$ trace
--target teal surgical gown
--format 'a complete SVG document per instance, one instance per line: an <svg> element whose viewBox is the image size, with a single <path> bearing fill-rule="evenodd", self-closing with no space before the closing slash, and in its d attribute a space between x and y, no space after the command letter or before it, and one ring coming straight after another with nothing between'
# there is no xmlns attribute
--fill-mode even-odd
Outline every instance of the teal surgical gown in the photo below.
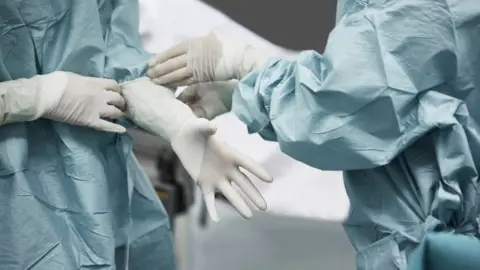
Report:
<svg viewBox="0 0 480 270"><path fill-rule="evenodd" d="M357 252L357 270L406 269L409 255L430 230L479 236L477 185L480 159L480 5L477 0L338 0L336 26L330 34L323 54L310 51L304 52L294 61L270 59L266 65L243 78L234 93L232 111L247 125L250 132L258 132L263 138L278 142L283 152L300 161L318 169L344 171L344 181L351 205L348 218L344 222L345 231Z"/></svg>
<svg viewBox="0 0 480 270"><path fill-rule="evenodd" d="M42 119L36 121L0 126L0 268L6 270L29 269L38 270L77 269L96 269L175 270L171 232L167 216L149 181L132 152L132 141L128 135L118 135ZM130 0L10 0L0 2L0 81L8 81L61 70L88 76L112 78L119 82L133 79L144 75L149 55L142 50L138 29L138 1Z"/></svg>
<svg viewBox="0 0 480 270"><path fill-rule="evenodd" d="M480 240L476 238L469 236L440 233L428 233L420 245L412 254L409 261L408 270L476 270L480 269Z"/></svg>

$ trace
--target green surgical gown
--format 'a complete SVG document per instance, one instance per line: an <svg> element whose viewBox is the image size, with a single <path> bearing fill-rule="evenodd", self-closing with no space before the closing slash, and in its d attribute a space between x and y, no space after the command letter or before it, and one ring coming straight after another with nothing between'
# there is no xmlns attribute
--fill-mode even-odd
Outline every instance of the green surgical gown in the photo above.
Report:
<svg viewBox="0 0 480 270"><path fill-rule="evenodd" d="M477 0L338 0L336 26L330 34L323 54L311 51L304 52L294 61L271 59L266 65L243 78L234 93L232 111L247 125L250 132L258 132L263 138L278 142L282 151L295 159L318 169L344 171L344 181L351 205L349 215L344 224L345 230L357 253L357 270L405 270L411 252L422 240L428 231L452 232L479 236L477 189L480 153L480 5Z"/></svg>
<svg viewBox="0 0 480 270"><path fill-rule="evenodd" d="M175 270L171 231L166 213L151 184L132 152L132 142L129 136L102 132L91 129L41 119L30 122L10 124L0 127L0 268L6 270L30 269L34 270L81 269L92 269ZM143 51L138 30L138 2L134 0L9 0L0 2L0 81L8 81L61 70L88 76L111 78L119 82L131 80L144 75L149 54Z"/></svg>

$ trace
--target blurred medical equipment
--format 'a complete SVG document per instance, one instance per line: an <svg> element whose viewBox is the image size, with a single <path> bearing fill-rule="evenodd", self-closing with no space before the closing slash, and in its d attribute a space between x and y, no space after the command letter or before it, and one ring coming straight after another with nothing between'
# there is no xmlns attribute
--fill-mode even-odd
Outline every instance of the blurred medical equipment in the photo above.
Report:
<svg viewBox="0 0 480 270"><path fill-rule="evenodd" d="M170 224L175 225L175 221L178 215L184 215L191 207L194 201L194 182L190 177L173 151L170 144L165 140L159 137L146 132L143 129L128 129L129 134L135 139L133 147L136 155L143 167L145 167L147 173L152 182L158 197L160 198L170 218ZM176 228L172 225L172 231Z"/></svg>
<svg viewBox="0 0 480 270"><path fill-rule="evenodd" d="M131 138L123 134L114 134L44 119L3 125L0 129L0 240L1 245L0 254L2 269L161 269L176 270L171 233L167 215L150 182L132 152ZM47 74L60 70L90 77L107 77L119 82L131 80L145 75L146 63L150 55L142 50L138 27L138 2L129 0L109 1L85 0L40 0L36 1L0 1L0 27L2 34L0 41L0 81L5 82ZM31 99L30 94L14 99L6 111L26 99ZM91 89L95 84L90 80L74 79L72 88L86 81ZM48 91L54 91L55 84L48 82ZM92 110L92 116L109 110ZM103 87L95 87L99 92L104 98ZM120 119L117 124L129 124Z"/></svg>
<svg viewBox="0 0 480 270"><path fill-rule="evenodd" d="M173 232L175 228L174 224L175 218L179 215L183 214L189 209L193 202L193 181L189 181L185 183L180 182L176 175L176 170L181 164L167 141L162 140L161 149L157 154L156 167L159 175L151 179L153 180L155 189L165 208L170 218L171 227Z"/></svg>
<svg viewBox="0 0 480 270"><path fill-rule="evenodd" d="M273 58L263 66L243 78L233 96L232 109L248 127L250 132L257 132L267 140L278 141L283 152L296 159L316 168L328 170L344 170L345 185L352 203L349 216L345 223L345 229L357 251L357 269L405 269L409 254L422 240L427 231L451 231L478 236L478 207L476 199L480 142L478 123L480 116L478 91L480 54L477 30L480 8L471 8L473 2L465 1L422 0L418 1L407 0L372 3L345 0L338 2L336 27L331 33L323 56L311 51L303 53L294 61ZM203 58L190 45L185 54L187 74L197 78L214 80L217 68L226 67L232 71L238 69L229 65L243 63L233 58L227 63L229 42L220 41L204 43L205 37L189 42L202 44ZM181 65L170 65L167 58L175 59L176 55L168 52L158 56L164 64L155 66L170 84L184 84L185 78L170 80ZM188 64L193 54L202 65Z"/></svg>
<svg viewBox="0 0 480 270"><path fill-rule="evenodd" d="M265 170L253 160L231 148L215 136L216 127L206 119L196 117L188 106L176 99L172 90L155 84L149 79L145 77L121 85L121 91L127 105L127 115L140 127L171 142L172 148L191 177L201 189L209 212L213 220L218 221L219 217L216 211L214 197L215 191L219 189L240 214L246 218L250 218L253 214L247 204L250 199L258 209L266 210L266 202L246 174L240 171L240 167L266 182L270 182L273 180Z"/></svg>

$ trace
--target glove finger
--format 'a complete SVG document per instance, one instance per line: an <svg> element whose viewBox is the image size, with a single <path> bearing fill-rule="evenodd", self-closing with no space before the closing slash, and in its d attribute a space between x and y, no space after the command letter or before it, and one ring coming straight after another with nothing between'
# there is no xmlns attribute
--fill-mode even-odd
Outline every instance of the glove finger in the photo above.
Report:
<svg viewBox="0 0 480 270"><path fill-rule="evenodd" d="M199 82L195 79L196 78L192 76L186 79L180 81L168 84L169 86L173 87L188 86L193 85L198 83Z"/></svg>
<svg viewBox="0 0 480 270"><path fill-rule="evenodd" d="M89 125L91 127L95 129L108 132L119 133L124 133L126 132L126 128L120 125L112 123L108 121L101 119L99 119L99 120Z"/></svg>
<svg viewBox="0 0 480 270"><path fill-rule="evenodd" d="M253 215L250 209L246 203L242 198L233 188L227 181L221 181L217 186L218 188L232 205L240 215L247 219L250 219Z"/></svg>
<svg viewBox="0 0 480 270"><path fill-rule="evenodd" d="M117 119L125 116L125 113L116 107L111 105L108 105L100 111L100 117L102 118Z"/></svg>
<svg viewBox="0 0 480 270"><path fill-rule="evenodd" d="M251 158L247 156L237 152L236 151L233 155L234 162L239 166L250 172L261 180L268 183L273 182L273 179L267 171L254 160Z"/></svg>
<svg viewBox="0 0 480 270"><path fill-rule="evenodd" d="M256 206L251 200L242 190L236 183L233 182L231 183L234 190L240 195L250 208L255 208Z"/></svg>
<svg viewBox="0 0 480 270"><path fill-rule="evenodd" d="M117 92L107 91L105 91L104 96L105 94L106 103L110 105L112 105L123 111L125 111L126 107L126 102L123 96Z"/></svg>
<svg viewBox="0 0 480 270"><path fill-rule="evenodd" d="M161 85L166 85L173 86L180 81L184 80L191 77L192 75L185 66L184 68L179 69L172 72L156 78L152 79L154 83Z"/></svg>
<svg viewBox="0 0 480 270"><path fill-rule="evenodd" d="M267 207L266 201L265 201L263 197L259 191L251 181L244 173L237 169L230 173L229 175L229 179L239 186L238 187L248 196L248 197L255 205L255 206L261 210L265 211Z"/></svg>
<svg viewBox="0 0 480 270"><path fill-rule="evenodd" d="M147 73L147 76L151 78L156 78L161 76L175 71L185 67L187 66L187 57L185 54L179 56L172 59L170 59L163 63L157 65L149 69Z"/></svg>
<svg viewBox="0 0 480 270"><path fill-rule="evenodd" d="M216 209L215 202L215 193L213 192L209 192L208 194L204 195L204 198L207 210L210 216L213 221L217 222L219 221L219 217Z"/></svg>
<svg viewBox="0 0 480 270"><path fill-rule="evenodd" d="M189 45L189 41L178 44L169 49L162 53L158 54L151 58L149 62L148 63L149 68L151 68L158 64L162 63L174 57L187 53Z"/></svg>

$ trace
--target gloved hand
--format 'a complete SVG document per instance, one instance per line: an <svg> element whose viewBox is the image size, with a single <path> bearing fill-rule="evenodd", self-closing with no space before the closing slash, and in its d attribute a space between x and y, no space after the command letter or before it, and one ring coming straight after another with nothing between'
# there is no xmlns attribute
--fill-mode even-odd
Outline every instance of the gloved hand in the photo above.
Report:
<svg viewBox="0 0 480 270"><path fill-rule="evenodd" d="M122 92L127 104L127 115L138 125L144 129L169 141L186 170L200 188L205 199L211 218L216 221L218 220L214 199L214 193L216 189L220 190L242 216L250 218L253 214L245 201L246 197L253 202L255 206L262 210L266 210L266 203L262 196L249 179L239 168L241 167L267 182L271 182L272 178L264 169L251 159L235 151L215 135L216 129L207 119L197 118L187 106L175 98L171 89L156 85L147 78L142 78L122 85ZM232 182L238 186L244 194L239 194L232 186Z"/></svg>
<svg viewBox="0 0 480 270"><path fill-rule="evenodd" d="M147 74L156 83L162 85L176 86L189 85L201 82L222 81L228 81L232 79L240 79L255 69L260 67L266 63L268 59L267 55L255 48L234 39L224 34L216 33L212 33L207 36L193 39L175 46L166 51L155 56L149 61L149 69Z"/></svg>
<svg viewBox="0 0 480 270"><path fill-rule="evenodd" d="M126 131L124 127L101 119L106 118L114 119L122 117L125 104L123 97L118 93L113 91L118 91L116 82L108 79L87 77L71 73L59 71L44 75L38 75L31 78L4 82L0 84L0 98L1 104L0 108L1 124L35 120L42 117L57 121L81 126L85 126L104 131L122 133Z"/></svg>
<svg viewBox="0 0 480 270"><path fill-rule="evenodd" d="M205 118L210 120L222 114L228 113L231 109L233 92L239 82L233 81L228 82L224 82L202 83L189 86L182 91L178 97L179 101L180 100L189 106L197 117Z"/></svg>

